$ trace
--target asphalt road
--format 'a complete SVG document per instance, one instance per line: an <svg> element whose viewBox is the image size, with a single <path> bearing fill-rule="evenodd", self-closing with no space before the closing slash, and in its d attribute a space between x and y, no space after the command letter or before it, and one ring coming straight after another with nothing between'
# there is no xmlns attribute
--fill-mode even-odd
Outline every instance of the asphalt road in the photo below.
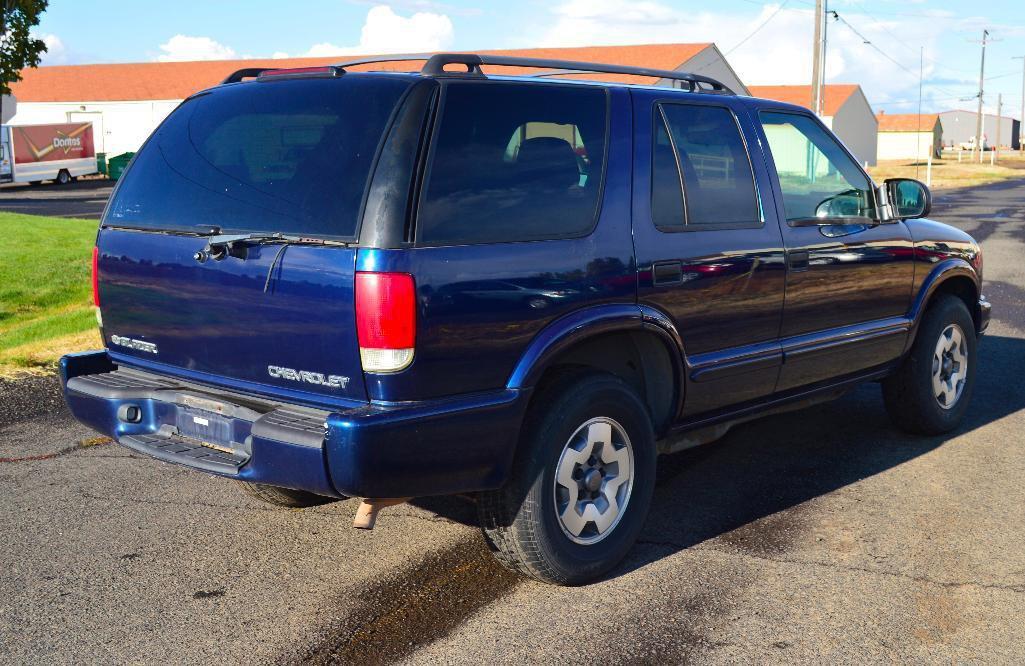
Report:
<svg viewBox="0 0 1025 666"><path fill-rule="evenodd" d="M31 186L27 184L8 184L0 187L0 210L19 213L59 217L68 217L99 220L115 183L109 180L96 178L81 179L63 186L48 181L38 186Z"/></svg>
<svg viewBox="0 0 1025 666"><path fill-rule="evenodd" d="M627 562L601 583L567 590L519 580L492 563L482 546L469 502L458 498L426 500L387 510L373 533L351 530L354 500L298 511L272 509L240 495L230 482L143 458L104 441L66 416L50 378L0 385L0 661L20 663L165 662L461 663L650 662L948 662L1022 663L1025 659L1025 245L1025 180L939 196L934 216L977 234L985 248L986 291L994 304L994 320L979 352L980 374L970 418L957 433L922 439L899 434L887 423L877 386L865 386L840 401L744 425L717 443L663 460L650 520Z"/></svg>

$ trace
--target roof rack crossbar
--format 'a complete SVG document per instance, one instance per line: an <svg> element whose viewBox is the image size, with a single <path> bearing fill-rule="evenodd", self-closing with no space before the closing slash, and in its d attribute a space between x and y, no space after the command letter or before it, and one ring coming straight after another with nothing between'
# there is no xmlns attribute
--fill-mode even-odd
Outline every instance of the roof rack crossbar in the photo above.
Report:
<svg viewBox="0 0 1025 666"><path fill-rule="evenodd" d="M267 71L272 71L276 68L245 68L237 70L221 81L221 85L239 82L246 78L254 78Z"/></svg>
<svg viewBox="0 0 1025 666"><path fill-rule="evenodd" d="M438 53L372 57L340 63L341 68L353 66L389 62L426 61L420 73L427 76L464 76L485 77L481 67L487 65L547 69L555 71L532 75L537 77L587 73L620 74L650 77L688 83L688 89L694 92L734 95L733 91L723 83L710 77L686 72L589 62L507 56L488 54L484 55L460 53ZM464 65L466 72L456 72L445 69L449 65Z"/></svg>

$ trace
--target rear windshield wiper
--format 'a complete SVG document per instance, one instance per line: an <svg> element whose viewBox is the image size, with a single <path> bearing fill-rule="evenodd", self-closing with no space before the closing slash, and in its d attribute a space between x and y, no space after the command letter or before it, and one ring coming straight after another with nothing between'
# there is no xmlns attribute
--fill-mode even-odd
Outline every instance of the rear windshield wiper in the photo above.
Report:
<svg viewBox="0 0 1025 666"><path fill-rule="evenodd" d="M284 251L291 245L346 246L346 242L284 234L279 232L256 232L243 234L220 234L209 237L205 247L193 256L200 264L210 259L218 261L230 256L245 260L248 256L248 247L256 245L280 245L269 266L264 286L264 292L268 292L274 272Z"/></svg>
<svg viewBox="0 0 1025 666"><path fill-rule="evenodd" d="M240 234L217 234L209 236L206 246L201 250L195 253L194 258L201 263L209 259L218 260L230 256L245 260L248 255L247 248L256 245L280 244L283 248L289 245L348 245L344 242L286 234L279 232L255 232Z"/></svg>

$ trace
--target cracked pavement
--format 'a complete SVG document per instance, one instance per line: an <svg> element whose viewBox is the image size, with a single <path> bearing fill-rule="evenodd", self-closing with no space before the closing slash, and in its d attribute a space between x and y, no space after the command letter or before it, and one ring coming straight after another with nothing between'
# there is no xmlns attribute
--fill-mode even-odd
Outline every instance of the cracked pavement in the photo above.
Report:
<svg viewBox="0 0 1025 666"><path fill-rule="evenodd" d="M354 500L298 511L258 504L227 481L147 459L104 441L69 418L56 397L54 378L0 383L0 656L13 663L182 662L364 663L745 662L783 661L802 663L952 662L1021 663L1025 657L1025 344L1025 180L964 191L938 193L933 217L978 234L985 250L986 292L994 304L994 320L979 350L980 375L969 419L960 430L948 436L921 439L900 434L888 424L876 385L865 386L835 402L746 424L718 442L661 460L652 513L639 542L623 565L601 582L571 590L522 581L493 564L474 526L474 507L466 498L429 498L385 511L373 533L352 530Z"/></svg>

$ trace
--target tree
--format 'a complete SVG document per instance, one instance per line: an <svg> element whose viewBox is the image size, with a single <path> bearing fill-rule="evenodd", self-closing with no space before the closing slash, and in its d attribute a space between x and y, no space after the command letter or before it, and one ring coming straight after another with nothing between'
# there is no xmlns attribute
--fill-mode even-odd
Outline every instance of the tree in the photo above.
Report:
<svg viewBox="0 0 1025 666"><path fill-rule="evenodd" d="M31 29L39 23L40 16L47 6L49 0L0 0L0 117L2 117L2 95L11 94L10 84L21 80L21 70L27 67L36 67L47 47L43 40L32 37Z"/></svg>

